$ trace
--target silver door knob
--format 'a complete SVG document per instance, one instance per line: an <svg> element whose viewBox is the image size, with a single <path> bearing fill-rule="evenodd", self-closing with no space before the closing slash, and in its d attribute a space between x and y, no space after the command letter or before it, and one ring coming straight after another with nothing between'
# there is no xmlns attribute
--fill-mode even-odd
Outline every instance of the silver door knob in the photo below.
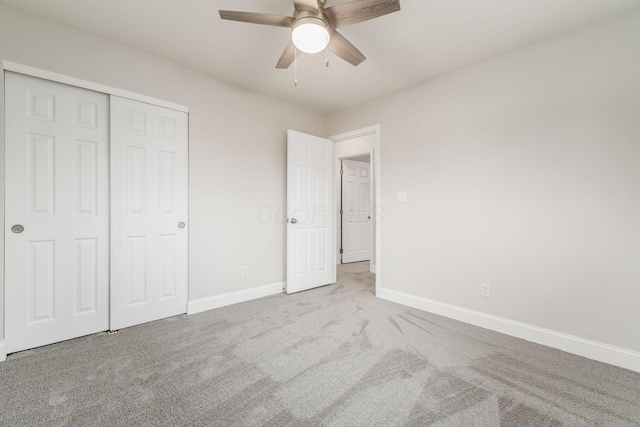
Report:
<svg viewBox="0 0 640 427"><path fill-rule="evenodd" d="M18 224L11 226L11 231L14 233L18 234L23 232L24 231L24 227L22 225Z"/></svg>
<svg viewBox="0 0 640 427"><path fill-rule="evenodd" d="M289 221L293 224L297 223L297 219L295 218L293 218Z"/></svg>
<svg viewBox="0 0 640 427"><path fill-rule="evenodd" d="M183 222L179 222L178 225L179 228L181 229L185 228L185 223Z"/></svg>

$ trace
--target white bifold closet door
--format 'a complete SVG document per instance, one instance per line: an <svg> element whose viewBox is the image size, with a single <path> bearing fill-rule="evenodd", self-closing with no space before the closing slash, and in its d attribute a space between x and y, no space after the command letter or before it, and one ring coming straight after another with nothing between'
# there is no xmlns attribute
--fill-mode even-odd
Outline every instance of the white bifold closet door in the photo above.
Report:
<svg viewBox="0 0 640 427"><path fill-rule="evenodd" d="M188 122L186 113L118 97L111 96L111 299L111 329L118 329L179 314L186 312L188 281Z"/></svg>
<svg viewBox="0 0 640 427"><path fill-rule="evenodd" d="M109 127L108 95L9 72L5 72L6 133L5 144L5 292L6 346L9 353L106 330L109 324L109 196L108 145Z"/></svg>

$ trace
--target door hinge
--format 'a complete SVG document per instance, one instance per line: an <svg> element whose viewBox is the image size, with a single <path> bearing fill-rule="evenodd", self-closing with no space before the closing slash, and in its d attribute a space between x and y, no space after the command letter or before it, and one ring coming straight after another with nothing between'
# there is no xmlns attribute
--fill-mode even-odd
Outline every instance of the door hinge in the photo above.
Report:
<svg viewBox="0 0 640 427"><path fill-rule="evenodd" d="M343 254L343 250L344 249L340 248L340 254Z"/></svg>
<svg viewBox="0 0 640 427"><path fill-rule="evenodd" d="M340 171L340 175L343 175L343 170L341 167Z"/></svg>
<svg viewBox="0 0 640 427"><path fill-rule="evenodd" d="M343 215L343 209L340 209L340 215Z"/></svg>

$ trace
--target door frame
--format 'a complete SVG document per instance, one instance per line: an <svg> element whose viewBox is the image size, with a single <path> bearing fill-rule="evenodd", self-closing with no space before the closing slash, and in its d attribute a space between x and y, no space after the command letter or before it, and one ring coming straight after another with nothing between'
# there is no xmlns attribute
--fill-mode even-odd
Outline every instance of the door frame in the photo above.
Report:
<svg viewBox="0 0 640 427"><path fill-rule="evenodd" d="M2 60L2 66L0 70L0 92L3 98L0 102L0 201L0 222L4 224L4 192L5 188L4 169L5 164L4 151L5 131L4 113L6 106L6 102L4 98L4 91L5 70L29 76L90 90L104 94L117 96L179 111L189 114L190 107L105 85L70 76L49 71L5 60ZM5 288L4 266L5 256L5 230L3 226L0 232L1 243L0 248L0 362L6 360L5 325L6 302L4 298Z"/></svg>
<svg viewBox="0 0 640 427"><path fill-rule="evenodd" d="M86 89L110 95L114 95L125 98L175 110L189 113L189 107L175 103L163 100L117 88L53 72L4 60L3 61L3 72L2 79L4 82L4 71L10 71L55 82Z"/></svg>
<svg viewBox="0 0 640 427"><path fill-rule="evenodd" d="M374 177L371 191L375 194L375 204L372 210L372 215L375 232L375 264L373 273L375 274L375 295L378 296L379 291L382 286L381 274L382 254L381 239L382 211L381 180L381 125L374 125L335 135L328 138L336 144L353 139L365 136L374 135L374 145L373 149L363 150L356 150L352 153L350 152L338 158L337 150L334 150L335 154L335 161L339 163L339 159L371 153L371 173ZM338 206L337 202L340 192L336 191L336 206Z"/></svg>

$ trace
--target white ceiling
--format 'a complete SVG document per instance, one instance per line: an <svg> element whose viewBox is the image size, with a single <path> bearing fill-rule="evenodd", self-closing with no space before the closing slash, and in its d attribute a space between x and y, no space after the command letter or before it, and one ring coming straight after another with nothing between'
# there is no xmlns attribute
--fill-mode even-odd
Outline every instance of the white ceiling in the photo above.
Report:
<svg viewBox="0 0 640 427"><path fill-rule="evenodd" d="M329 53L330 67L324 68L324 53L313 55L300 55L298 62L298 86L294 88L294 66L287 70L276 70L275 65L290 35L288 29L220 20L217 10L225 9L292 15L293 10L292 0L0 0L6 3L171 60L245 87L267 94L321 113L333 112L401 89L449 71L580 26L640 5L640 0L400 0L402 11L342 29L342 33L369 58L356 68ZM329 6L346 0L326 0Z"/></svg>

